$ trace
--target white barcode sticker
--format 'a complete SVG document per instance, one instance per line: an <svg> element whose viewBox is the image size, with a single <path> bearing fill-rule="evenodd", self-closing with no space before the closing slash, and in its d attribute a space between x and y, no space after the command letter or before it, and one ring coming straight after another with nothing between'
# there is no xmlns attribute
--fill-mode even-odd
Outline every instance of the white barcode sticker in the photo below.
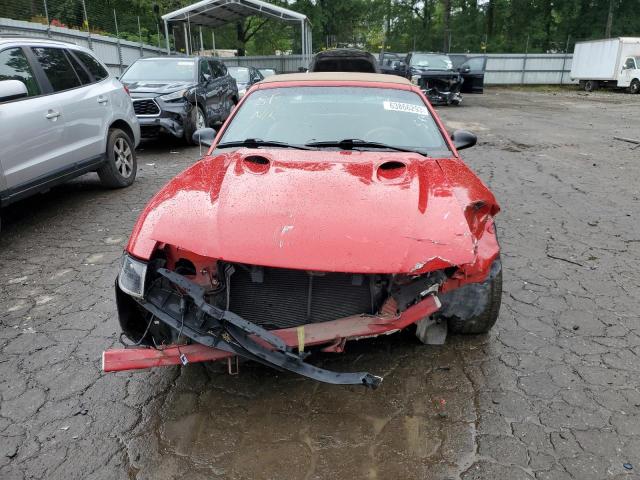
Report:
<svg viewBox="0 0 640 480"><path fill-rule="evenodd" d="M385 110L397 111L417 114L422 115L429 115L428 109L424 106L417 105L405 103L396 102L388 101L383 101L383 106Z"/></svg>

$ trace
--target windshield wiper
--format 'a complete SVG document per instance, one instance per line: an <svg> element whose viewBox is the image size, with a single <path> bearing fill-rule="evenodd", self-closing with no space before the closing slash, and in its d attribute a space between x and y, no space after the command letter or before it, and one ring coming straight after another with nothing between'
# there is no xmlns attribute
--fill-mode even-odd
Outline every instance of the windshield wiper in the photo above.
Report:
<svg viewBox="0 0 640 480"><path fill-rule="evenodd" d="M337 141L323 141L306 143L305 146L308 147L322 148L327 147L336 147L344 150L348 150L364 148L372 148L387 149L396 151L416 153L424 156L428 156L425 152L418 150L395 146L382 143L350 138L351 139L344 139Z"/></svg>
<svg viewBox="0 0 640 480"><path fill-rule="evenodd" d="M256 138L248 138L243 140L224 142L217 145L216 148L245 147L251 148L268 147L274 147L289 148L305 150L312 150L307 146L303 145L291 144L284 142L268 140L264 140Z"/></svg>

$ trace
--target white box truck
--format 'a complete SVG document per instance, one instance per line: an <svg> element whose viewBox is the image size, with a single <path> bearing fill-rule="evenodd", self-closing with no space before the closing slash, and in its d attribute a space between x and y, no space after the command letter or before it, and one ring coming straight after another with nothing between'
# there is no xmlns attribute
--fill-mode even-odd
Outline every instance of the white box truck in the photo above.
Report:
<svg viewBox="0 0 640 480"><path fill-rule="evenodd" d="M574 80L578 80L581 87L588 91L592 91L600 87L610 87L627 88L632 93L640 93L640 38L634 37L621 37L608 39L579 42L575 45L570 76Z"/></svg>

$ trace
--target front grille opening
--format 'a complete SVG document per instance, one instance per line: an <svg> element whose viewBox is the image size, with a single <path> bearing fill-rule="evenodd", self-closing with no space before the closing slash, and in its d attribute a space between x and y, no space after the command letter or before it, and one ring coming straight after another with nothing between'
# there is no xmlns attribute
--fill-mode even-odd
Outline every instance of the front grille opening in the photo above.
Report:
<svg viewBox="0 0 640 480"><path fill-rule="evenodd" d="M160 113L160 109L154 100L150 99L144 99L140 100L134 100L133 103L134 111L136 115L156 115Z"/></svg>
<svg viewBox="0 0 640 480"><path fill-rule="evenodd" d="M329 272L325 273L309 272L300 270L259 267L243 265L235 265L235 271L229 280L229 307L231 311L254 323L269 329L288 328L305 324L329 321L354 315L375 314L379 309L385 296L386 280L380 276Z"/></svg>

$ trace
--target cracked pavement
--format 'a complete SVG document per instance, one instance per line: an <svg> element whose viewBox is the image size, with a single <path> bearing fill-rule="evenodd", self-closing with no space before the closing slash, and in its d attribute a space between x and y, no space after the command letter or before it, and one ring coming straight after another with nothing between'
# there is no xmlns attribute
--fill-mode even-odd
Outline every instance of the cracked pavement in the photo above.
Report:
<svg viewBox="0 0 640 480"><path fill-rule="evenodd" d="M467 96L462 107L439 109L449 129L466 128L479 134L479 145L462 153L467 162L494 191L503 209L498 218L504 270L503 305L497 325L488 336L449 337L444 347L423 347L407 332L373 340L348 343L346 354L313 355L315 362L336 370L366 370L386 377L378 391L325 385L250 363L242 363L239 376L226 375L226 364L197 364L129 373L100 373L101 350L118 344L113 285L123 247L142 206L159 187L197 158L199 150L165 142L143 144L139 157L139 178L130 189L104 191L93 174L4 209L0 250L0 479L17 479L333 479L538 479L543 480L640 479L640 246L639 207L640 148L612 139L616 136L640 138L638 122L639 96L604 91L585 96L574 90L555 91L490 89L483 96Z"/></svg>

